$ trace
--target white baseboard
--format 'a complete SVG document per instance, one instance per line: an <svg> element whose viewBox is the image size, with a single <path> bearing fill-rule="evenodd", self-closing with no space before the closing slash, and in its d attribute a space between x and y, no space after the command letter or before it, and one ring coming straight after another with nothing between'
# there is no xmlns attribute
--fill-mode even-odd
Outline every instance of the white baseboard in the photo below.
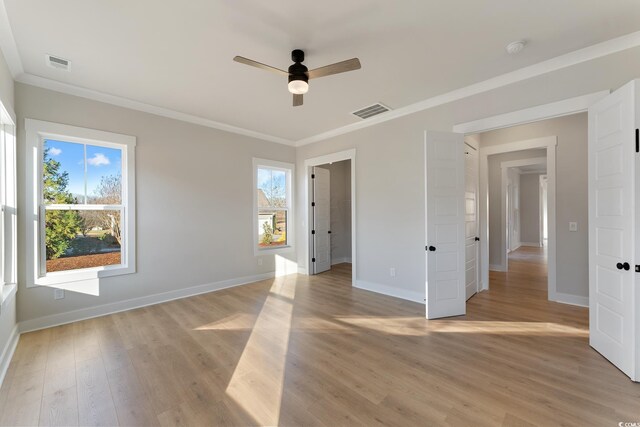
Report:
<svg viewBox="0 0 640 427"><path fill-rule="evenodd" d="M521 242L517 242L513 245L514 247L510 249L511 252L516 250L520 248L522 245L522 243Z"/></svg>
<svg viewBox="0 0 640 427"><path fill-rule="evenodd" d="M308 271L306 267L298 267L298 274L305 275L309 275Z"/></svg>
<svg viewBox="0 0 640 427"><path fill-rule="evenodd" d="M521 246L532 247L541 247L540 243L538 242L521 242Z"/></svg>
<svg viewBox="0 0 640 427"><path fill-rule="evenodd" d="M102 305L98 306L61 313L23 321L20 322L19 327L21 333L42 329L115 313L161 303L192 296L211 292L264 280L274 278L276 272L270 272L261 274L231 279L147 296Z"/></svg>
<svg viewBox="0 0 640 427"><path fill-rule="evenodd" d="M419 303L425 304L425 298L423 294L412 291L375 283L360 280L356 280L354 287L365 290L385 295L394 297Z"/></svg>
<svg viewBox="0 0 640 427"><path fill-rule="evenodd" d="M352 262L351 257L343 257L339 258L333 258L331 264L334 265L344 263L350 263Z"/></svg>
<svg viewBox="0 0 640 427"><path fill-rule="evenodd" d="M491 271L495 271L504 272L508 270L502 265L490 264L489 266L489 270Z"/></svg>
<svg viewBox="0 0 640 427"><path fill-rule="evenodd" d="M584 307L589 307L589 299L588 297L556 292L554 295L550 295L549 299L556 302L566 304Z"/></svg>
<svg viewBox="0 0 640 427"><path fill-rule="evenodd" d="M19 335L19 331L18 324L16 324L13 329L5 346L0 355L0 387L2 385L10 363L18 343L20 334Z"/></svg>

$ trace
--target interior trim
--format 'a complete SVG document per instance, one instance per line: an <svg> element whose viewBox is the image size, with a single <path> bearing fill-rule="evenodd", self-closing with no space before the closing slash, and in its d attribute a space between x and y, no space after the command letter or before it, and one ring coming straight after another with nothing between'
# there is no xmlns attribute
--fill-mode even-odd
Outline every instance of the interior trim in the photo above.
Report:
<svg viewBox="0 0 640 427"><path fill-rule="evenodd" d="M291 146L295 145L294 142L283 138L254 131L177 111L144 103L129 99L49 79L25 73L24 73L15 78L18 82L50 90L93 100L105 103L152 114L185 122L203 126L233 133L258 139Z"/></svg>
<svg viewBox="0 0 640 427"><path fill-rule="evenodd" d="M0 387L3 382L7 372L9 365L11 361L19 340L20 335L18 331L18 325L16 324L12 330L8 340L5 346L0 355Z"/></svg>

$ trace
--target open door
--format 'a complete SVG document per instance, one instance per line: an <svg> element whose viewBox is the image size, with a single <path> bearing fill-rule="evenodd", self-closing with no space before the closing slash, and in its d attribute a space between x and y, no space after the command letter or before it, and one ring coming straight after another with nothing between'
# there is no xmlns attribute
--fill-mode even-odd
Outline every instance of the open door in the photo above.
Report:
<svg viewBox="0 0 640 427"><path fill-rule="evenodd" d="M464 136L460 134L426 131L425 135L426 221L426 318L432 319L466 314L465 273L465 179Z"/></svg>
<svg viewBox="0 0 640 427"><path fill-rule="evenodd" d="M477 149L465 142L465 238L465 281L466 285L465 299L467 300L477 293L479 280L478 257L479 250L478 210L477 196L478 192L478 172L479 158Z"/></svg>
<svg viewBox="0 0 640 427"><path fill-rule="evenodd" d="M330 208L330 171L319 167L313 167L313 228L312 233L314 254L313 257L313 273L317 274L331 269Z"/></svg>
<svg viewBox="0 0 640 427"><path fill-rule="evenodd" d="M632 81L590 107L588 112L589 242L589 275L590 345L633 380L638 380L637 366L635 317L638 310L638 296L633 292L639 275L635 270L635 251L637 239L635 196L637 177L638 140L637 129L639 120L637 115L638 81Z"/></svg>

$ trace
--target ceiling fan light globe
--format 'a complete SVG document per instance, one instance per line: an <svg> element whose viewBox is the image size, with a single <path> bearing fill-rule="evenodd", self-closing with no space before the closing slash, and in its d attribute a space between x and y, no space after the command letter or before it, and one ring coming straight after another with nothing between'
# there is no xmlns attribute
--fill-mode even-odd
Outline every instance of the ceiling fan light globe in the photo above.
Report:
<svg viewBox="0 0 640 427"><path fill-rule="evenodd" d="M307 93L309 88L309 84L306 81L302 80L293 80L288 83L288 89L290 93L294 94L298 94L298 95Z"/></svg>

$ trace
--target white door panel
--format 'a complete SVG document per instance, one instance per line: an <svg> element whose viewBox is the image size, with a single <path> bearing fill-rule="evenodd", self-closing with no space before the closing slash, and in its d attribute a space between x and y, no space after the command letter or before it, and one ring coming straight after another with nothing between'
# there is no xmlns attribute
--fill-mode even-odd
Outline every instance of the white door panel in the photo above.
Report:
<svg viewBox="0 0 640 427"><path fill-rule="evenodd" d="M313 201L315 204L313 207L314 213L313 217L314 221L313 229L314 253L314 275L331 269L331 264L330 217L330 171L319 167L314 167L313 170L314 177L313 182Z"/></svg>
<svg viewBox="0 0 640 427"><path fill-rule="evenodd" d="M478 185L479 156L477 150L472 147L465 144L464 148L465 152L465 267L466 271L465 288L465 297L467 300L477 293L479 280L478 269L478 243L476 239L478 235L478 207L477 203Z"/></svg>
<svg viewBox="0 0 640 427"><path fill-rule="evenodd" d="M428 319L461 315L465 314L465 196L465 167L462 135L427 131L425 139L426 197L426 247L427 251L426 294L426 314Z"/></svg>
<svg viewBox="0 0 640 427"><path fill-rule="evenodd" d="M636 86L632 81L589 108L589 134L588 138L589 162L589 253L590 345L630 377L636 379L636 369L634 310L634 296L635 220L635 122Z"/></svg>

